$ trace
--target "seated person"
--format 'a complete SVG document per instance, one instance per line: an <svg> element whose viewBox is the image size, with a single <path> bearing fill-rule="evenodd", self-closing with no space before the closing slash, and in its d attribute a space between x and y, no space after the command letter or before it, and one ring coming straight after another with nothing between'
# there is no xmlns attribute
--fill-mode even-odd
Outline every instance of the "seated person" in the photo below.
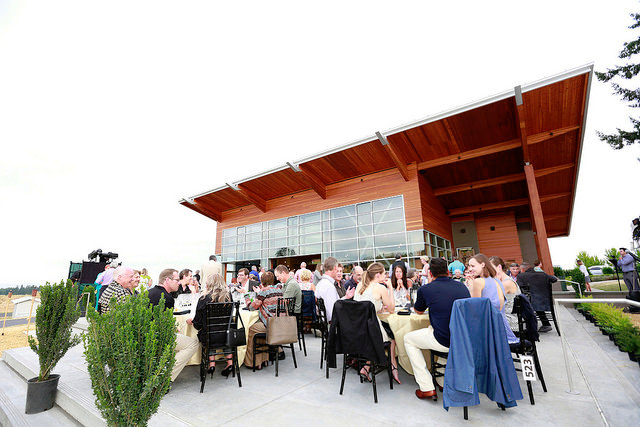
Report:
<svg viewBox="0 0 640 427"><path fill-rule="evenodd" d="M463 277L462 272L460 269L455 269L454 273L453 274L453 279L458 281L461 282L463 281Z"/></svg>
<svg viewBox="0 0 640 427"><path fill-rule="evenodd" d="M302 291L303 290L308 290L316 292L315 291L315 286L311 280L312 278L312 273L310 270L306 269L300 273L300 281L299 285Z"/></svg>
<svg viewBox="0 0 640 427"><path fill-rule="evenodd" d="M419 399L428 398L433 398L436 394L432 376L427 370L426 363L421 349L430 349L448 353L450 344L450 333L449 326L453 302L458 299L469 298L470 294L465 285L448 277L449 272L447 266L447 262L441 258L431 258L428 271L429 283L418 290L414 308L417 314L422 314L428 307L429 311L430 326L407 333L404 337L405 349L411 363L415 378L419 388L414 392Z"/></svg>
<svg viewBox="0 0 640 427"><path fill-rule="evenodd" d="M512 331L519 331L518 318L517 314L512 314L515 297L521 293L519 286L517 284L510 276L506 274L506 265L500 257L493 256L488 259L496 271L496 278L503 284L505 291L505 316Z"/></svg>
<svg viewBox="0 0 640 427"><path fill-rule="evenodd" d="M179 284L179 278L178 271L174 269L165 269L160 274L158 284L149 290L149 299L151 304L155 306L159 304L162 296L164 296L164 303L165 309L174 309L174 300L170 293L177 291ZM199 343L197 339L178 333L176 335L176 359L174 367L171 374L171 382L175 381L177 377L198 349Z"/></svg>
<svg viewBox="0 0 640 427"><path fill-rule="evenodd" d="M496 278L496 271L484 254L478 254L469 259L469 267L477 275L473 281L470 293L472 297L480 297L489 298L492 304L501 314L505 328L508 344L520 342L510 327L505 314L505 291L501 281Z"/></svg>
<svg viewBox="0 0 640 427"><path fill-rule="evenodd" d="M232 288L234 292L238 292L240 294L244 294L248 292L255 292L260 285L259 281L255 280L253 275L250 275L248 268L241 268L237 274L237 281L236 285Z"/></svg>
<svg viewBox="0 0 640 427"><path fill-rule="evenodd" d="M393 290L394 297L396 300L404 298L409 299L409 290L413 287L413 282L407 278L407 271L404 265L400 264L395 266L393 273L391 277L391 283Z"/></svg>
<svg viewBox="0 0 640 427"><path fill-rule="evenodd" d="M378 262L371 263L363 275L362 282L356 287L353 299L356 301L371 301L374 305L378 313L384 310L383 308L392 313L395 311L395 303L390 280L386 278L384 266ZM381 322L379 318L378 321L384 342L390 341L391 361L393 378L399 384L401 384L398 377L397 362L395 356L395 349L396 343L392 332L387 322ZM361 378L370 382L369 373L369 364L360 371Z"/></svg>
<svg viewBox="0 0 640 427"><path fill-rule="evenodd" d="M211 302L231 302L231 297L227 289L227 286L220 274L214 274L207 277L203 291L198 301L194 320L188 319L187 324L192 324L198 331L198 339L204 345L206 342L206 331L203 329L207 312L207 304ZM220 373L227 378L233 369L233 354L226 355L227 362L226 367ZM215 372L215 355L209 355L209 373Z"/></svg>
<svg viewBox="0 0 640 427"><path fill-rule="evenodd" d="M133 295L134 284L135 286L138 282L134 282L134 273L133 269L123 266L113 269L113 278L107 288L103 290L98 302L98 306L100 307L100 314L103 314L109 311L112 298L116 297L115 303L122 302L127 297Z"/></svg>
<svg viewBox="0 0 640 427"><path fill-rule="evenodd" d="M245 366L249 367L253 367L253 357L254 351L253 342L253 338L257 333L267 333L267 318L277 316L277 298L283 298L283 290L275 285L275 278L273 273L269 271L262 274L260 290L249 307L252 310L259 310L259 321L249 327L247 341L247 345L244 362ZM268 361L268 353L260 353L256 355L256 369L261 369Z"/></svg>
<svg viewBox="0 0 640 427"><path fill-rule="evenodd" d="M340 294L343 290L337 279L341 273L340 272L341 267L336 258L331 256L326 258L322 266L324 273L321 277L316 286L315 294L316 298L322 298L325 305L327 317L327 321L331 323L334 303L341 298ZM352 287L345 294L345 298L352 298L356 287ZM318 268L315 272L319 272Z"/></svg>
<svg viewBox="0 0 640 427"><path fill-rule="evenodd" d="M297 281L290 273L287 267L283 265L278 265L275 269L275 276L282 285L283 293L283 298L294 298L294 313L297 315L301 313L302 301L302 295L300 286Z"/></svg>

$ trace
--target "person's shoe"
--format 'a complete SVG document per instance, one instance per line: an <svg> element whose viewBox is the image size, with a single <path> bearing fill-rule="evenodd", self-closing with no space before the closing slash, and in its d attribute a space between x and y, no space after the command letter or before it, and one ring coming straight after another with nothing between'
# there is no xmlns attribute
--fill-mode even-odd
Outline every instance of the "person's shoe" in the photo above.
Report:
<svg viewBox="0 0 640 427"><path fill-rule="evenodd" d="M278 354L278 360L284 360L285 358L285 352L283 351Z"/></svg>
<svg viewBox="0 0 640 427"><path fill-rule="evenodd" d="M233 371L233 365L230 365L226 367L221 371L221 375L227 378L228 378L229 374Z"/></svg>
<svg viewBox="0 0 640 427"><path fill-rule="evenodd" d="M548 332L552 330L552 327L549 325L544 325L539 328L538 332L542 332L543 333Z"/></svg>
<svg viewBox="0 0 640 427"><path fill-rule="evenodd" d="M419 389L416 389L415 393L418 398L421 399L431 399L433 400L436 395L436 393L435 389L433 390L424 392Z"/></svg>

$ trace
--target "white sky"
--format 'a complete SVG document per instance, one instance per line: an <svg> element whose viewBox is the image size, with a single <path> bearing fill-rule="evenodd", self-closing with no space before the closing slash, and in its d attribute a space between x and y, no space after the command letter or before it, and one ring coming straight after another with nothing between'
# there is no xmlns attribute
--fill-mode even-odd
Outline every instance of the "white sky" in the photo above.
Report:
<svg viewBox="0 0 640 427"><path fill-rule="evenodd" d="M623 42L632 40L639 33L627 29L637 1L451 2L435 6L423 1L302 2L122 1L0 1L0 284L36 284L65 278L70 260L81 261L93 249L118 252L126 265L148 268L154 279L166 267L197 269L214 250L215 222L179 205L178 200L336 146L593 61L597 71L615 65ZM604 83L593 81L571 236L550 240L553 263L569 267L580 249L601 255L605 248L630 244L630 219L640 215L638 195L640 144L616 152L597 139L595 131L627 126L628 110Z"/></svg>

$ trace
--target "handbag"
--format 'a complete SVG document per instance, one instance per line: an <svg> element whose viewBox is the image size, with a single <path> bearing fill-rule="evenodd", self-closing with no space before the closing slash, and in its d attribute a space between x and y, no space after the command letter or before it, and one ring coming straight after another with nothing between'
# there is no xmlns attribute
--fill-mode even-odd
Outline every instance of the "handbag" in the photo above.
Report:
<svg viewBox="0 0 640 427"><path fill-rule="evenodd" d="M267 319L267 339L266 341L268 345L278 345L289 344L297 342L297 320L295 316L280 316L278 317L271 317Z"/></svg>
<svg viewBox="0 0 640 427"><path fill-rule="evenodd" d="M227 330L226 343L226 347L231 347L246 346L246 334L244 324L239 312L236 311L242 327L238 328L231 328L231 320L232 316L230 316Z"/></svg>

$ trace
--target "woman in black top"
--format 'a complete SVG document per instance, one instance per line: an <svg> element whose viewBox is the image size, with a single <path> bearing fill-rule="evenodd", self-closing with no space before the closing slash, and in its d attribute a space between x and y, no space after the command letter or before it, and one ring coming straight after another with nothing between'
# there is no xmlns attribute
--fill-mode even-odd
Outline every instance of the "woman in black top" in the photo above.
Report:
<svg viewBox="0 0 640 427"><path fill-rule="evenodd" d="M188 320L187 322L192 324L198 331L198 338L201 343L206 343L206 331L203 329L206 315L206 307L209 302L228 302L232 300L227 287L221 275L214 274L206 278L204 287L201 296L198 301L195 317L192 322ZM226 377L232 372L233 366L232 355L227 355L227 366L222 370L221 374ZM209 373L215 372L215 355L209 355Z"/></svg>

